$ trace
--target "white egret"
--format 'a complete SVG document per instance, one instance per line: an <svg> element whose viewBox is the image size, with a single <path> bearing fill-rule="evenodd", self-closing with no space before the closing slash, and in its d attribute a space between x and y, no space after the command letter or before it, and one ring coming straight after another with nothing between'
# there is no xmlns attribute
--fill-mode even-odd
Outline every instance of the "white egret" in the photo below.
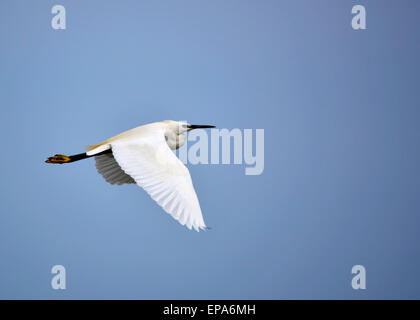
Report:
<svg viewBox="0 0 420 320"><path fill-rule="evenodd" d="M199 202L188 170L172 151L184 145L186 138L185 132L199 128L214 128L214 126L206 125L192 125L185 122L178 122L170 120L152 123L134 128L95 145L88 146L86 153L69 156L58 154L47 159L46 163L69 163L95 156L97 171L104 177L107 182L117 185L135 183L146 191L164 210L175 218L182 225L186 225L189 229L193 228L197 231L207 228L204 222Z"/></svg>

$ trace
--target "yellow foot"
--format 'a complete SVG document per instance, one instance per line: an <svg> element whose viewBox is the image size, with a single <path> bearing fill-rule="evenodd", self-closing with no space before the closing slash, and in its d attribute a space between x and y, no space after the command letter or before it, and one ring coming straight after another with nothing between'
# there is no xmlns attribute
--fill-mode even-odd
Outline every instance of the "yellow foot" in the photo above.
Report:
<svg viewBox="0 0 420 320"><path fill-rule="evenodd" d="M47 163L51 163L60 164L70 162L71 159L68 156L60 154L55 154L57 155L48 158L45 162Z"/></svg>

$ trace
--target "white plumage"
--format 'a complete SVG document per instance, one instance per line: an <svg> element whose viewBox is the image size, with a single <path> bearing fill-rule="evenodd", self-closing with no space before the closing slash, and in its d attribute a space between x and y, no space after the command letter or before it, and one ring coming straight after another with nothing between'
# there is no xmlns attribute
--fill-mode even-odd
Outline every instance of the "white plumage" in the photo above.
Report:
<svg viewBox="0 0 420 320"><path fill-rule="evenodd" d="M175 218L179 223L197 231L206 228L197 196L188 170L171 150L176 149L183 145L186 139L184 132L197 128L210 128L214 126L201 126L167 120L138 127L120 134L101 143L88 147L86 155L92 156L111 149L113 153L106 153L95 156L97 170L109 183L119 185L127 183L135 183L146 191L164 210Z"/></svg>

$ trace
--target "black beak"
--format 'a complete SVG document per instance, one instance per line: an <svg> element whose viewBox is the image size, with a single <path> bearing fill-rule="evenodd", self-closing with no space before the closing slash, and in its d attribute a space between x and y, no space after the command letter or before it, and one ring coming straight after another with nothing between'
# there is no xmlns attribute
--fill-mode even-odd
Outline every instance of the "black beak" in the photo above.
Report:
<svg viewBox="0 0 420 320"><path fill-rule="evenodd" d="M187 125L187 128L190 130L202 128L202 129L209 128L215 128L215 126L209 125Z"/></svg>

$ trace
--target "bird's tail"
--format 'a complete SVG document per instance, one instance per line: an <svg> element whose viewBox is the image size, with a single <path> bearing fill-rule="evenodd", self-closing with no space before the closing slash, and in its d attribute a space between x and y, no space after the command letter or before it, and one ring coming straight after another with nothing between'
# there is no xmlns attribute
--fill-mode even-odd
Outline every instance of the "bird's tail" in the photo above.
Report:
<svg viewBox="0 0 420 320"><path fill-rule="evenodd" d="M105 143L106 142L101 142L96 144L90 145L89 145L85 147L87 151L91 151L99 147Z"/></svg>

